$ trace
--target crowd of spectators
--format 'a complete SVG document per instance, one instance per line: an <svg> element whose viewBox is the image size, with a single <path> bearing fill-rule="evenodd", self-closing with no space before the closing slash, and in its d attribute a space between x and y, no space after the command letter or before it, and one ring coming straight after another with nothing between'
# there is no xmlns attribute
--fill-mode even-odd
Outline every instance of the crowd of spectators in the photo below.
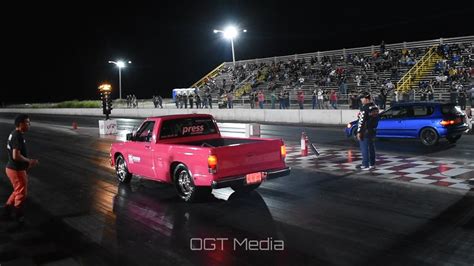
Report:
<svg viewBox="0 0 474 266"><path fill-rule="evenodd" d="M416 93L420 100L434 100L434 89L448 84L459 92L462 85L471 80L473 74L472 65L472 45L440 45L437 52L445 58L437 63L435 68L436 78L430 81L425 81L412 88L412 92L401 95L395 94L395 84L407 70L413 66L427 51L429 47L424 47L408 49L387 49L383 42L378 49L371 54L349 53L344 56L327 56L260 62L248 62L236 65L235 70L232 66L224 67L219 75L225 79L209 79L201 89L205 92L216 94L223 107L232 108L229 104L234 98L243 99L249 104L250 108L264 108L267 101L267 108L278 108L285 109L290 108L290 103L295 102L299 108L304 108L304 103L311 99L311 107L315 109L320 108L338 108L338 103L342 99L348 103L351 108L358 108L354 96L363 91L369 91L375 96L376 102L384 108L388 99L395 101L413 99L412 94ZM239 91L243 86L248 86L245 90Z"/></svg>
<svg viewBox="0 0 474 266"><path fill-rule="evenodd" d="M204 108L208 108L212 109L213 107L212 103L213 101L212 95L209 90L202 92L198 89L195 89L194 92L188 93L180 93L176 95L175 102L176 108L182 109L183 108L187 109L188 107L191 109L195 108L199 109Z"/></svg>

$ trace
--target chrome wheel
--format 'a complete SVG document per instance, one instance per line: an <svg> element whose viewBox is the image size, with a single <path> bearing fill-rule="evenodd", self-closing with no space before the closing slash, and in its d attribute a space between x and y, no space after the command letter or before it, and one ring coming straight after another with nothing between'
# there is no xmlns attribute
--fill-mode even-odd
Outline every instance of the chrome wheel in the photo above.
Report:
<svg viewBox="0 0 474 266"><path fill-rule="evenodd" d="M178 181L178 185L181 192L184 196L186 196L192 193L194 189L194 187L192 183L191 178L188 172L184 170L179 173L177 181Z"/></svg>
<svg viewBox="0 0 474 266"><path fill-rule="evenodd" d="M119 155L116 160L116 174L119 181L119 182L124 183L128 183L130 180L132 175L128 170L126 162L122 155Z"/></svg>
<svg viewBox="0 0 474 266"><path fill-rule="evenodd" d="M174 183L177 193L180 198L186 202L195 202L208 197L211 195L212 188L209 186L195 186L192 176L187 167L183 163L176 166L174 173Z"/></svg>

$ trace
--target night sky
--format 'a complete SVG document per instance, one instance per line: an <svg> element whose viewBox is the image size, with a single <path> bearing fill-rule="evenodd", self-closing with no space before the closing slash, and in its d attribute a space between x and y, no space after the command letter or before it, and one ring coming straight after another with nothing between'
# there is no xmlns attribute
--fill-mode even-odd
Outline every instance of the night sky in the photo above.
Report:
<svg viewBox="0 0 474 266"><path fill-rule="evenodd" d="M230 43L211 31L232 23L248 30L234 42L237 60L320 51L380 44L381 40L391 43L470 35L474 35L473 19L474 1L446 1L438 3L431 1L381 1L369 3L334 1L221 1L151 1L141 4L136 1L91 4L79 1L62 4L54 4L43 1L33 4L20 1L2 7L2 44L3 48L2 87L2 102L9 103L52 102L76 99L98 99L97 86L104 81L110 82L114 89L114 96L118 98L118 69L107 60L125 59L134 62L122 71L122 94L135 93L138 98L149 98L156 93L168 98L173 88L188 87L222 62L232 60Z"/></svg>

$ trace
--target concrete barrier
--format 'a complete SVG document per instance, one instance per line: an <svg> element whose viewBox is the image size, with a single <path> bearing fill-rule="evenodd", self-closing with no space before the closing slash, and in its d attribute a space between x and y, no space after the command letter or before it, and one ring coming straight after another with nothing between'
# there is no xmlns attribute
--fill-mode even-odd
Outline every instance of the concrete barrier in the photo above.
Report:
<svg viewBox="0 0 474 266"><path fill-rule="evenodd" d="M346 124L350 122L358 119L357 116L359 112L359 110L341 110L341 122L342 124Z"/></svg>
<svg viewBox="0 0 474 266"><path fill-rule="evenodd" d="M187 109L168 109L164 108L130 109L127 108L123 109L113 109L111 117L116 118L121 117L142 118L156 116L197 113L202 114L211 114L219 121L239 121L250 122L292 124L302 123L307 124L346 125L349 122L357 119L358 110L318 110L306 109L302 110L296 109L283 110L277 109ZM84 116L103 116L102 109L88 108L47 108L43 109L37 108L2 108L0 113L18 113L41 114L71 115Z"/></svg>
<svg viewBox="0 0 474 266"><path fill-rule="evenodd" d="M310 124L320 124L337 125L341 124L341 110L300 110L301 123Z"/></svg>
<svg viewBox="0 0 474 266"><path fill-rule="evenodd" d="M264 122L281 123L301 123L300 116L300 110L281 110L265 109L264 112ZM254 122L258 122L260 121L256 121Z"/></svg>

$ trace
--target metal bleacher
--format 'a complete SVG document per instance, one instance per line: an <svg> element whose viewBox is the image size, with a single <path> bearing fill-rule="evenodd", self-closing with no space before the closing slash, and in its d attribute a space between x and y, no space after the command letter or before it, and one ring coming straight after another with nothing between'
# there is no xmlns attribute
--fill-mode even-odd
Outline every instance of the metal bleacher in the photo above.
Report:
<svg viewBox="0 0 474 266"><path fill-rule="evenodd" d="M305 63L308 67L316 68L320 67L320 63L324 57L331 58L333 68L342 67L346 69L350 68L356 73L362 71L362 66L355 66L346 60L349 56L360 55L366 57L371 56L376 52L380 50L380 45L373 45L363 47L346 49L342 49L309 53L242 60L236 61L236 65L241 66L248 64L256 64L262 72L265 67L269 67L272 63L285 62L292 60L300 60L304 59ZM471 44L471 53L474 42L474 36L464 36L466 37L444 38L412 42L405 42L385 45L385 50L391 50L393 51L405 49L411 50L416 48L422 51L415 60L419 60L429 48L442 44ZM226 78L227 84L230 84L231 76L232 62L225 62L193 85L193 87L203 87L207 81L211 80L220 87L222 80ZM367 83L357 86L356 82L351 77L346 83L348 91L381 89L374 81L375 77L373 66L366 70L367 76ZM311 93L315 86L316 81L310 77L306 77L303 83L297 85L305 92L305 105L311 104ZM394 84L406 73L410 70L410 66L398 67L398 79L394 81L390 71L383 71L377 73L379 80L384 80L391 79ZM436 100L441 100L449 98L448 88L443 87L435 89ZM253 90L264 90L267 100L270 99L267 89L269 85L268 82L263 82ZM317 87L324 90L334 90L338 91L338 85L334 82L323 86ZM426 82L435 78L434 73L429 72L419 79ZM235 102L245 104L248 102L248 96L235 97ZM234 85L236 90L244 86L248 86L249 82L238 82ZM295 103L296 91L294 86L290 91L290 99ZM288 81L274 81L276 86L288 85ZM348 101L348 95L340 95L339 100L343 103ZM315 58L317 62L315 66L310 65L311 58ZM213 96L218 98L218 92L214 91ZM419 96L415 94L414 98L418 100ZM252 77L253 80L259 77Z"/></svg>

